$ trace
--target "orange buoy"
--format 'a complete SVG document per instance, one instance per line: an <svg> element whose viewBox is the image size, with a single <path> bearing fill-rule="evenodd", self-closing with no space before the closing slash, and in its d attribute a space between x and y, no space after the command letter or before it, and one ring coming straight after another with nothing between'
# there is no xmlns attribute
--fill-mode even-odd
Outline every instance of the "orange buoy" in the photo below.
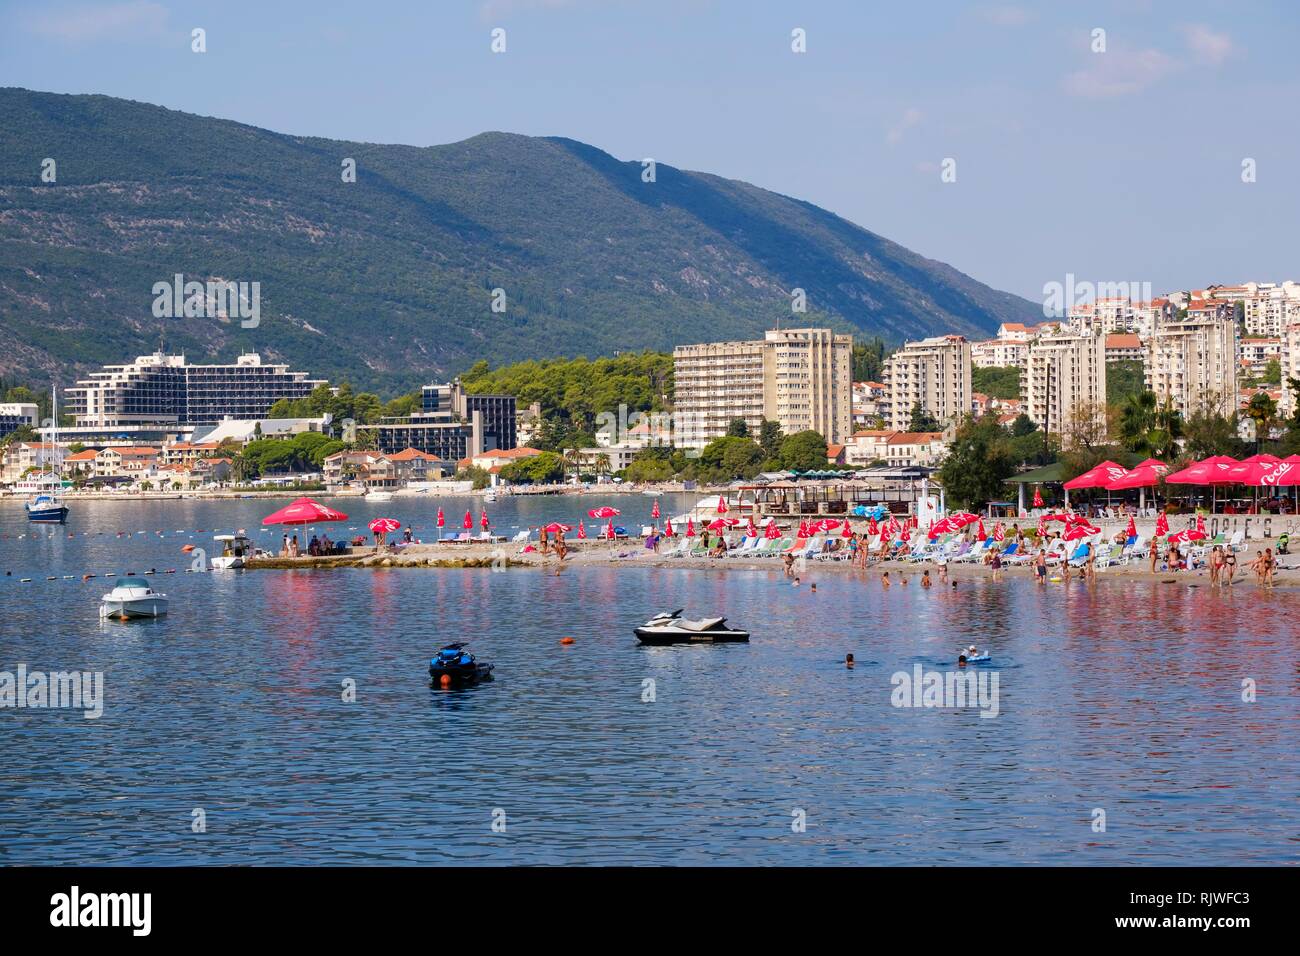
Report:
<svg viewBox="0 0 1300 956"><path fill-rule="evenodd" d="M440 677L440 686L445 687L449 687L452 683L452 678L450 674L442 674Z"/></svg>
<svg viewBox="0 0 1300 956"><path fill-rule="evenodd" d="M570 637L565 637L560 640L561 645L571 645L575 643L574 638Z"/></svg>
<svg viewBox="0 0 1300 956"><path fill-rule="evenodd" d="M181 549L183 553L189 553L193 551L195 546L192 544L186 544Z"/></svg>

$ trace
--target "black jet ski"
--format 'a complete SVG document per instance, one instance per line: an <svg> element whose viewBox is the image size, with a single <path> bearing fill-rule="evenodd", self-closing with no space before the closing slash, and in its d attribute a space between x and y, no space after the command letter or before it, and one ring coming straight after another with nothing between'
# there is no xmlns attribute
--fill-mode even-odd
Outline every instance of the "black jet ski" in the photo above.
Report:
<svg viewBox="0 0 1300 956"><path fill-rule="evenodd" d="M465 686L491 680L494 665L477 662L474 656L465 651L466 642L448 644L441 649L435 657L431 659L429 672L433 686Z"/></svg>
<svg viewBox="0 0 1300 956"><path fill-rule="evenodd" d="M661 612L639 627L634 632L641 643L652 645L665 645L681 643L708 643L749 642L749 631L728 625L724 617L710 617L697 620L681 618L682 608L669 614Z"/></svg>

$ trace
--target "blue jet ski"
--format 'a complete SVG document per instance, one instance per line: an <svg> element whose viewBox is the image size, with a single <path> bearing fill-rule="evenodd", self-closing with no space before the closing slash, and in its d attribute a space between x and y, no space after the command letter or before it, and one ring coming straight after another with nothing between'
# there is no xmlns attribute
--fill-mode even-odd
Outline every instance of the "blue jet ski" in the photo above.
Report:
<svg viewBox="0 0 1300 956"><path fill-rule="evenodd" d="M492 680L493 664L478 663L473 655L464 650L467 644L462 642L445 645L431 661L429 671L433 686L466 686Z"/></svg>

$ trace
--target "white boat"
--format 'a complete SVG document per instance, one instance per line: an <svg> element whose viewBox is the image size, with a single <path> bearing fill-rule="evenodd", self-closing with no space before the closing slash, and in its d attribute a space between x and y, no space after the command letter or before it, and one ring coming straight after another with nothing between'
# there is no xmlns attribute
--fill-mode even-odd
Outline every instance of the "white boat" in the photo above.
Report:
<svg viewBox="0 0 1300 956"><path fill-rule="evenodd" d="M487 490L483 496L483 503L494 503L497 499L497 495L495 491L491 490Z"/></svg>
<svg viewBox="0 0 1300 956"><path fill-rule="evenodd" d="M100 609L100 618L118 617L122 618L139 617L157 617L167 613L168 600L166 595L153 591L150 587L143 585L119 585L103 596Z"/></svg>
<svg viewBox="0 0 1300 956"><path fill-rule="evenodd" d="M247 559L253 556L254 548L250 539L241 534L223 534L214 536L214 541L220 542L222 546L222 553L211 559L212 570L228 570L241 569L245 567Z"/></svg>
<svg viewBox="0 0 1300 956"><path fill-rule="evenodd" d="M364 495L364 500L371 502L387 502L392 500L394 496L393 492L380 490L371 490Z"/></svg>
<svg viewBox="0 0 1300 956"><path fill-rule="evenodd" d="M681 617L682 609L669 613L659 612L642 626L633 630L641 644L664 645L680 643L726 643L749 642L749 631L728 625L725 617L709 617L698 620L685 619Z"/></svg>

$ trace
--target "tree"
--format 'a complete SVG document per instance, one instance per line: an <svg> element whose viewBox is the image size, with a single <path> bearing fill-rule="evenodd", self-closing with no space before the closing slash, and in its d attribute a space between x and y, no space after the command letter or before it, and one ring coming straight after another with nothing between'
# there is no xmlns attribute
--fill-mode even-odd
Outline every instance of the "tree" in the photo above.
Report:
<svg viewBox="0 0 1300 956"><path fill-rule="evenodd" d="M1014 438L1019 438L1034 434L1038 430L1036 425L1026 413L1022 412L1011 423L1010 433Z"/></svg>
<svg viewBox="0 0 1300 956"><path fill-rule="evenodd" d="M1020 395L1021 369L1017 366L1006 366L1004 367L977 367L972 369L972 389L998 399L1018 399Z"/></svg>
<svg viewBox="0 0 1300 956"><path fill-rule="evenodd" d="M1266 366L1263 378L1264 384L1277 385L1281 384L1281 364L1279 359L1274 358L1269 360Z"/></svg>
<svg viewBox="0 0 1300 956"><path fill-rule="evenodd" d="M852 351L852 380L856 382L869 381L879 381L881 376L885 359L888 353L883 339L876 337L865 341L854 343Z"/></svg>
<svg viewBox="0 0 1300 956"><path fill-rule="evenodd" d="M1148 390L1127 395L1118 408L1115 428L1122 445L1130 451L1146 456L1167 459L1177 455L1177 441L1182 437L1183 427L1181 415L1167 397L1164 403L1159 403L1156 395Z"/></svg>
<svg viewBox="0 0 1300 956"><path fill-rule="evenodd" d="M1070 471L1081 474L1110 457L1114 452L1114 447L1108 444L1107 435L1106 407L1102 403L1082 402L1069 410L1062 434L1063 459Z"/></svg>
<svg viewBox="0 0 1300 956"><path fill-rule="evenodd" d="M942 430L942 426L936 418L918 402L911 409L909 425L909 432L937 432Z"/></svg>
<svg viewBox="0 0 1300 956"><path fill-rule="evenodd" d="M732 437L749 438L749 432L748 425L743 418L735 418L730 421L727 430L726 435Z"/></svg>
<svg viewBox="0 0 1300 956"><path fill-rule="evenodd" d="M509 482L547 484L563 481L566 473L566 462L560 455L552 452L544 452L538 455L520 459L503 466L499 474L501 480Z"/></svg>
<svg viewBox="0 0 1300 956"><path fill-rule="evenodd" d="M779 450L779 458L784 468L803 471L812 470L823 470L828 467L827 442L821 434L812 430L807 430L785 437L781 442Z"/></svg>
<svg viewBox="0 0 1300 956"><path fill-rule="evenodd" d="M698 460L701 467L712 473L713 477L725 480L754 476L759 472L763 454L759 445L747 437L725 436L709 442L701 452Z"/></svg>
<svg viewBox="0 0 1300 956"><path fill-rule="evenodd" d="M1142 360L1125 360L1106 364L1106 400L1109 405L1120 405L1129 395L1145 390L1144 365Z"/></svg>
<svg viewBox="0 0 1300 956"><path fill-rule="evenodd" d="M780 445L783 438L783 430L778 422L764 419L760 427L759 444L765 459L770 460L778 459L780 455Z"/></svg>
<svg viewBox="0 0 1300 956"><path fill-rule="evenodd" d="M1277 417L1277 403L1265 392L1257 392L1251 398L1246 408L1246 414L1254 424L1257 451L1261 449L1264 441L1269 440L1270 434Z"/></svg>
<svg viewBox="0 0 1300 956"><path fill-rule="evenodd" d="M1226 454L1236 457L1241 455L1244 445L1239 436L1236 412L1224 413L1222 399L1215 394L1208 394L1202 398L1184 424L1183 430L1185 438L1184 451L1188 456L1198 459L1219 454Z"/></svg>
<svg viewBox="0 0 1300 956"><path fill-rule="evenodd" d="M937 475L949 501L972 510L982 509L987 502L1004 498L1007 492L1005 481L1014 473L1016 462L1012 453L1010 435L998 424L996 414L989 413L978 419L966 415L959 426Z"/></svg>

